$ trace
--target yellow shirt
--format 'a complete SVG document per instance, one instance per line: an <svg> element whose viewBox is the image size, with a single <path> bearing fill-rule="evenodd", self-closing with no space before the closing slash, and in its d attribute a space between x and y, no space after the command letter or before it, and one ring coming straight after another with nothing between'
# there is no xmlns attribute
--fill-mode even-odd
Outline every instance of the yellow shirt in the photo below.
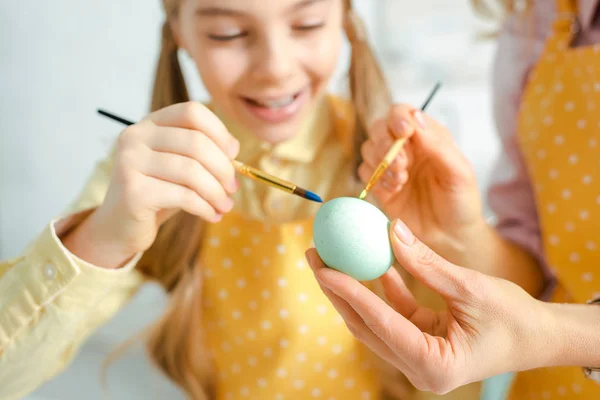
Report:
<svg viewBox="0 0 600 400"><path fill-rule="evenodd" d="M134 269L141 253L125 266L117 270L102 269L78 259L63 246L59 238L102 202L108 188L113 162L112 155L99 163L79 196L63 214L50 222L44 229L17 258L0 262L0 399L21 398L66 368L88 336L113 316L135 293L144 282L144 277ZM291 140L276 146L267 145L225 121L239 141L243 150L238 159L330 198L355 191L348 160L345 156L350 147L350 135L338 137L332 133L349 132L352 116L349 105L333 97L327 97L299 135ZM312 215L318 206L247 179L241 178L242 187L235 197L236 203L235 211L255 219L287 221Z"/></svg>

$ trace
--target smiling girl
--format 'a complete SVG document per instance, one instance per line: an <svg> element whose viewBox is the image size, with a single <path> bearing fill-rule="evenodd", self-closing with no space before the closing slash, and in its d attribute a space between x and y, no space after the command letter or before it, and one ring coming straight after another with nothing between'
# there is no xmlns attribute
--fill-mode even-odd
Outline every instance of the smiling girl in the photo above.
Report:
<svg viewBox="0 0 600 400"><path fill-rule="evenodd" d="M164 315L148 334L148 352L155 364L189 396L196 399L299 399L314 398L375 399L402 393L402 378L379 372L370 352L352 335L316 283L303 255L312 240L312 221L318 205L246 179L236 180L233 158L313 190L328 199L357 193L354 178L366 127L373 120L373 106L389 99L381 75L365 40L364 31L348 0L164 0L166 15L152 101L152 114L122 132L110 155L99 164L80 195L64 214L51 221L20 257L0 263L0 398L20 398L66 368L88 336L115 314L145 281L153 281L163 286L171 301ZM353 104L326 93L326 87L338 63L344 30L350 40L353 53L350 78ZM176 55L181 48L192 58L212 100L206 105L190 102ZM391 113L386 126L396 135L409 135L415 128L398 120L417 121L405 106ZM403 151L390 169L399 172L407 162Z"/></svg>

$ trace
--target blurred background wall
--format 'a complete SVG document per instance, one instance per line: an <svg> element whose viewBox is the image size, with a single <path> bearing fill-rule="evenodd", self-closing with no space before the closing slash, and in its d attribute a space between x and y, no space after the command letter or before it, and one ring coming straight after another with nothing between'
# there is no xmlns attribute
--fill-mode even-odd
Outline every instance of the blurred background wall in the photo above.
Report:
<svg viewBox="0 0 600 400"><path fill-rule="evenodd" d="M147 111L162 21L160 1L128 0L78 1L74 0L1 0L0 5L0 260L16 256L37 233L74 198L99 159L103 157L122 128L114 123L96 115L96 108L103 107L134 120L143 117ZM499 150L492 125L489 69L495 44L476 40L481 25L465 0L355 0L358 10L365 17L371 38L382 61L396 100L419 105L437 79L445 84L428 111L447 125L475 167L481 188L485 189L492 162ZM150 286L141 291L127 308L89 340L72 366L58 378L40 388L28 399L101 399L102 393L99 378L101 362L120 341L131 336L160 313L165 299L158 288ZM148 365L140 348L135 346L108 370L111 399L160 398L177 398L178 393ZM189 61L182 56L194 99L205 100L206 94ZM333 90L344 93L348 46L331 86Z"/></svg>

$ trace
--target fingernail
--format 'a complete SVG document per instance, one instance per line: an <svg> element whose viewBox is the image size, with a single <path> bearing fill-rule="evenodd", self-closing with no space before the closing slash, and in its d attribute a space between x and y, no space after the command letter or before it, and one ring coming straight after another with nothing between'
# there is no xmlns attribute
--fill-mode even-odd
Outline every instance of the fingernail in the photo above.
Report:
<svg viewBox="0 0 600 400"><path fill-rule="evenodd" d="M221 211L228 212L232 210L234 206L234 200L228 197L225 201L224 208L223 210L219 210Z"/></svg>
<svg viewBox="0 0 600 400"><path fill-rule="evenodd" d="M391 179L394 179L395 177L394 172L389 169L387 169L385 173L386 176Z"/></svg>
<svg viewBox="0 0 600 400"><path fill-rule="evenodd" d="M238 189L238 185L239 183L236 177L228 184L228 191L231 193L235 193Z"/></svg>
<svg viewBox="0 0 600 400"><path fill-rule="evenodd" d="M305 257L308 263L310 264L310 256L308 251L305 252Z"/></svg>
<svg viewBox="0 0 600 400"><path fill-rule="evenodd" d="M395 136L400 137L404 135L408 130L409 128L409 124L404 120L393 119L391 122L391 127L393 132Z"/></svg>
<svg viewBox="0 0 600 400"><path fill-rule="evenodd" d="M394 228L394 232L395 234L401 242L408 246L412 245L414 241L414 236L410 230L402 221L398 219L395 223Z"/></svg>
<svg viewBox="0 0 600 400"><path fill-rule="evenodd" d="M240 144L239 141L235 140L229 145L228 151L228 155L230 159L235 159L237 156L240 148Z"/></svg>
<svg viewBox="0 0 600 400"><path fill-rule="evenodd" d="M312 258L310 250L305 252L305 257L308 263L312 270L313 263L312 265Z"/></svg>
<svg viewBox="0 0 600 400"><path fill-rule="evenodd" d="M414 114L414 116L417 121L419 125L422 129L426 129L427 128L426 124L425 119L421 111L416 111Z"/></svg>

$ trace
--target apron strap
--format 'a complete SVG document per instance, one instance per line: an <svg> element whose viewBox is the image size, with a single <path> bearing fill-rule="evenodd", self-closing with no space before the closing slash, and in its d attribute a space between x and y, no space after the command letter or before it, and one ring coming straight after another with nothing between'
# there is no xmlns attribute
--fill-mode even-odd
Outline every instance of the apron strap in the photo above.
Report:
<svg viewBox="0 0 600 400"><path fill-rule="evenodd" d="M554 21L552 25L552 31L551 35L548 39L546 46L546 52L549 58L554 57L555 53L559 53L569 48L573 39L579 28L577 16L577 0L556 0L556 13Z"/></svg>
<svg viewBox="0 0 600 400"><path fill-rule="evenodd" d="M557 14L573 14L577 12L577 6L576 2L579 0L556 0L556 8Z"/></svg>

